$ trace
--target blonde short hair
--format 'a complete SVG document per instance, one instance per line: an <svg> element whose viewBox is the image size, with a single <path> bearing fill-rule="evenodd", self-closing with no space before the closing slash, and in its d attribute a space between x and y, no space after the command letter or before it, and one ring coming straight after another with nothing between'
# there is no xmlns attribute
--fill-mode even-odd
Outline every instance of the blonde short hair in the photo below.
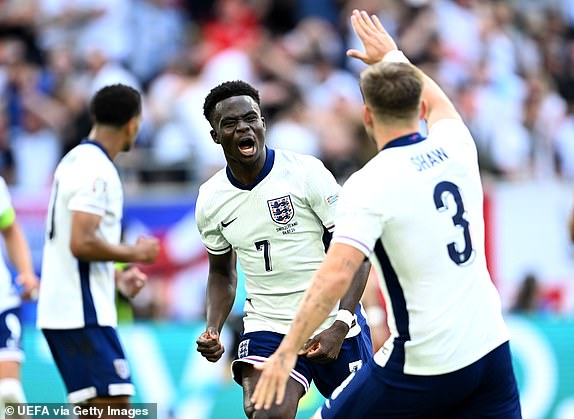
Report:
<svg viewBox="0 0 574 419"><path fill-rule="evenodd" d="M411 64L394 62L380 62L367 67L360 75L360 87L364 100L379 121L386 123L401 122L407 122L419 116L420 104L424 81L421 72Z"/></svg>

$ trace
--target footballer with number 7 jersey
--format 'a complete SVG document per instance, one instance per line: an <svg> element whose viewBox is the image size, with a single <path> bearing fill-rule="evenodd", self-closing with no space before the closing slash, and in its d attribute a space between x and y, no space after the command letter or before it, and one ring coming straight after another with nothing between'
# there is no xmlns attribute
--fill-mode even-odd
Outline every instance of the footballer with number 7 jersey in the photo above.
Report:
<svg viewBox="0 0 574 419"><path fill-rule="evenodd" d="M228 165L201 186L196 206L196 222L209 256L209 269L207 291L207 330L197 339L198 351L208 360L215 363L225 351L218 337L234 301L236 288L236 255L245 274L247 296L244 307L244 328L233 370L235 380L243 386L245 414L251 418L263 414L254 410L250 400L260 373L254 367L273 353L288 330L311 277L325 256L325 246L333 228L334 212L340 188L331 173L314 157L265 147L265 121L261 115L259 92L244 81L225 82L211 90L205 101L204 113L212 128L211 134L215 143L222 147ZM291 371L287 389L287 402L281 406L274 406L264 413L266 417L287 418L295 416L299 400L307 391L312 380L326 398L350 373L359 369L372 355L370 333L359 303L368 275L369 265L366 261L356 276L352 287L328 317L314 332Z"/></svg>

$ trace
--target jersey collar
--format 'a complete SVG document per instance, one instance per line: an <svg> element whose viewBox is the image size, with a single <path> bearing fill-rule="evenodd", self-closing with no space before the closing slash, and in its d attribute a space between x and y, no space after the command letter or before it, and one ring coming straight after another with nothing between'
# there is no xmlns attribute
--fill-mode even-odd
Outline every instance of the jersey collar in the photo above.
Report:
<svg viewBox="0 0 574 419"><path fill-rule="evenodd" d="M109 155L103 146L98 142L93 140L87 139L83 139L80 144L90 144L95 146L99 148L106 156L109 160L113 162Z"/></svg>
<svg viewBox="0 0 574 419"><path fill-rule="evenodd" d="M270 172L273 167L274 163L275 154L274 150L269 148L266 145L266 160L264 166L254 180L249 184L245 185L238 181L233 175L228 165L226 168L226 173L229 180L232 185L240 189L245 190L251 190L261 182Z"/></svg>
<svg viewBox="0 0 574 419"><path fill-rule="evenodd" d="M406 146L418 143L426 139L426 137L423 137L420 133L416 132L399 137L387 143L381 150L381 151L389 148Z"/></svg>

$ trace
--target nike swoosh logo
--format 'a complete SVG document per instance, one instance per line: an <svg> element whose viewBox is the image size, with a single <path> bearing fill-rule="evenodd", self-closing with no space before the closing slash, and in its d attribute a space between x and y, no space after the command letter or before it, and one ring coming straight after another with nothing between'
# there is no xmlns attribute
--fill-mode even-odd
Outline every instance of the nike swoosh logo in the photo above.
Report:
<svg viewBox="0 0 574 419"><path fill-rule="evenodd" d="M233 219L226 223L222 221L221 224L223 228L227 227L228 226L232 223L237 219L237 217Z"/></svg>

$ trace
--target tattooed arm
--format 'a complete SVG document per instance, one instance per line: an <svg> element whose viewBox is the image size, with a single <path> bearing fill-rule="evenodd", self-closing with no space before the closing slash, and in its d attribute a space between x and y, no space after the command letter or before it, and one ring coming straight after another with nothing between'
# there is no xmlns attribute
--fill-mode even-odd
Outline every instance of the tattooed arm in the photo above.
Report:
<svg viewBox="0 0 574 419"><path fill-rule="evenodd" d="M328 316L340 298L345 294L351 283L354 275L361 265L365 257L363 253L351 246L340 243L334 243L330 247L326 256L318 271L314 275L311 285L306 292L290 330L275 353L263 364L255 366L263 371L262 372L252 399L256 409L269 409L274 401L278 404L282 403L289 373L294 366L298 352L316 329Z"/></svg>

